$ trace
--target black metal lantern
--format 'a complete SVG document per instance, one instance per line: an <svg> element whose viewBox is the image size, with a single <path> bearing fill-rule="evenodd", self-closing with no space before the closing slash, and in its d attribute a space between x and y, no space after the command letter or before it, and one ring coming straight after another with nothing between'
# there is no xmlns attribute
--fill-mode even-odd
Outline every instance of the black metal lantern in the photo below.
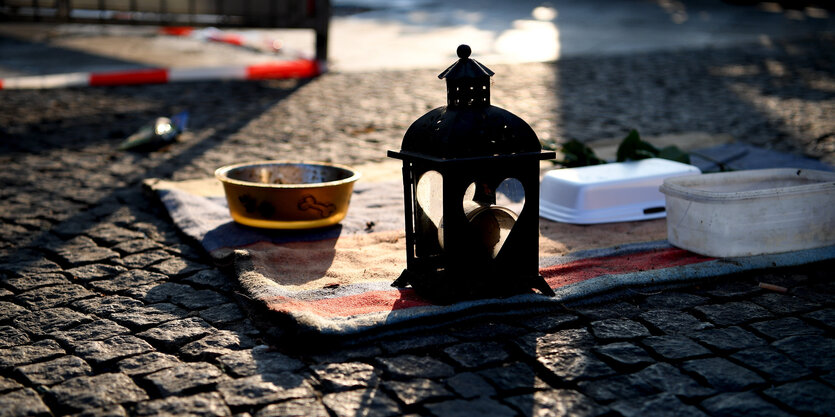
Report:
<svg viewBox="0 0 835 417"><path fill-rule="evenodd" d="M543 152L539 140L530 126L514 114L490 104L490 78L494 73L476 60L470 59L471 47L462 44L457 51L459 60L439 75L447 84L447 105L433 110L416 120L405 133L400 152L389 151L388 156L403 160L403 172L407 257L407 267L393 285L399 287L410 285L422 296L438 304L465 299L508 296L537 290L548 295L555 294L538 273L539 205L539 160L555 158L554 152ZM498 205L505 194L523 195L524 201L516 211L511 208L512 201Z"/></svg>

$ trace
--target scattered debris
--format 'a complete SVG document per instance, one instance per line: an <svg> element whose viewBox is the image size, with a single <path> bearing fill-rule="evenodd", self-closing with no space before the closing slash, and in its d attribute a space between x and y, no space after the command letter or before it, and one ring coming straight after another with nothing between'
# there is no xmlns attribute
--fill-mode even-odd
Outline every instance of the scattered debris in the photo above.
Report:
<svg viewBox="0 0 835 417"><path fill-rule="evenodd" d="M189 113L184 111L170 118L166 117L159 117L153 122L142 127L119 145L118 150L150 151L158 149L166 145L173 143L176 139L186 128Z"/></svg>
<svg viewBox="0 0 835 417"><path fill-rule="evenodd" d="M785 293L789 290L785 287L779 286L778 285L761 282L759 282L759 287L763 289L772 291L780 293Z"/></svg>

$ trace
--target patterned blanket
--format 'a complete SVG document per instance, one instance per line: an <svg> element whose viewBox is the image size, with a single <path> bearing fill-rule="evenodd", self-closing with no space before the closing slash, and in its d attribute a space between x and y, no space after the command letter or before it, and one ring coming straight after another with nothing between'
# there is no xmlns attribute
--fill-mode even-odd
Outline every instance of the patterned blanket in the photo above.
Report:
<svg viewBox="0 0 835 417"><path fill-rule="evenodd" d="M728 259L708 258L673 247L666 240L665 219L635 222L580 226L540 220L540 272L556 293L555 298L534 294L462 302L450 305L434 305L419 297L411 288L400 289L390 286L405 268L405 234L403 230L402 182L389 180L377 181L372 180L356 183L348 215L340 225L311 231L268 231L241 226L231 221L220 184L214 179L179 182L152 180L145 181L164 204L177 227L200 243L213 258L232 260L234 278L245 295L273 315L277 322L298 334L334 336L352 336L397 332L440 325L480 314L524 314L546 310L570 301L593 300L635 288L668 287L749 270L796 265L835 258L835 246L792 253Z"/></svg>

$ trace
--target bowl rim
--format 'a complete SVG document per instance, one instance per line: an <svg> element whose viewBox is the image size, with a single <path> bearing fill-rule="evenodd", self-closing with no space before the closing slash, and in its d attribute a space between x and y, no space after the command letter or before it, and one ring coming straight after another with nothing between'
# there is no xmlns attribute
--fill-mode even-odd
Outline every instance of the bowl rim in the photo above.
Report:
<svg viewBox="0 0 835 417"><path fill-rule="evenodd" d="M315 161L298 161L276 160L262 160L264 161L245 162L228 165L218 168L214 173L216 178L223 183L233 184L250 187L282 189L297 189L318 188L334 186L355 182L361 177L361 173L354 169L346 165ZM259 165L309 165L322 166L342 169L348 171L351 175L347 178L334 181L315 183L287 184L272 184L249 182L230 178L227 174L231 171L238 168L249 166L257 166Z"/></svg>

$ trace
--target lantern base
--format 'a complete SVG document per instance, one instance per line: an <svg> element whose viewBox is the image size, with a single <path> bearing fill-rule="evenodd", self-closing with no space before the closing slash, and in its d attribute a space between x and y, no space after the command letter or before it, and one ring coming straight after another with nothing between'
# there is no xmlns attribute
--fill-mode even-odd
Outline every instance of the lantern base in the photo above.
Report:
<svg viewBox="0 0 835 417"><path fill-rule="evenodd" d="M444 270L428 272L420 272L404 269L400 276L392 283L392 287L403 288L411 286L417 294L435 304L444 305L467 300L490 298L503 298L521 294L532 294L534 289L547 296L555 296L554 292L540 274L522 276L509 274L500 276L499 275L485 276L471 273L466 275L460 273L454 274ZM468 279L461 278L468 275Z"/></svg>

